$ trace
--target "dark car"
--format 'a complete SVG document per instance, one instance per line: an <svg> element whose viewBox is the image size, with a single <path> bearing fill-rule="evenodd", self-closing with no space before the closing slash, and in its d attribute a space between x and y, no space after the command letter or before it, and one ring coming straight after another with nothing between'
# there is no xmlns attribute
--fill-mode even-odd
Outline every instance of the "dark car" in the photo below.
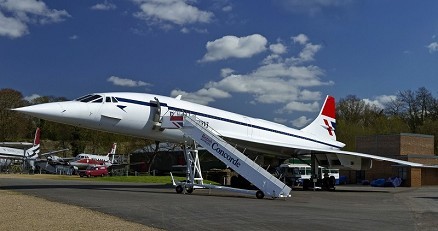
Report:
<svg viewBox="0 0 438 231"><path fill-rule="evenodd" d="M79 171L79 176L81 177L88 176L86 177L97 176L108 176L108 172L107 167L103 166L90 166L85 170L83 170Z"/></svg>

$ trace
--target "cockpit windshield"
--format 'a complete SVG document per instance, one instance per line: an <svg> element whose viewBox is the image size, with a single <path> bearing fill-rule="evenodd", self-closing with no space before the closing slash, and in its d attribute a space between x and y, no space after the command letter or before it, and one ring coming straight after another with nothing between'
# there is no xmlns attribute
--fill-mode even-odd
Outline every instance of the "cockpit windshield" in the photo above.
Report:
<svg viewBox="0 0 438 231"><path fill-rule="evenodd" d="M107 103L118 103L118 101L115 97L107 96L104 99L103 96L94 94L89 94L75 99L75 101L84 102L101 103L105 101Z"/></svg>
<svg viewBox="0 0 438 231"><path fill-rule="evenodd" d="M92 94L84 96L83 96L76 99L75 100L75 101L86 102L100 103L103 102L103 97L100 95L90 95Z"/></svg>

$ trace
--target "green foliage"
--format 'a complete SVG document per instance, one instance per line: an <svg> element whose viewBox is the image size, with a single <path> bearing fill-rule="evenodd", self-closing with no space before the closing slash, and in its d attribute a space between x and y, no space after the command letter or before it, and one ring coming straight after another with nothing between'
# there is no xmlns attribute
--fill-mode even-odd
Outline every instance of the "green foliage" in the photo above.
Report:
<svg viewBox="0 0 438 231"><path fill-rule="evenodd" d="M23 138L32 139L35 129L32 129L32 124L30 120L25 119L25 117L21 114L16 113L10 110L10 109L27 105L27 101L23 100L23 95L19 92L15 90L11 89L0 89L0 141L18 141Z"/></svg>

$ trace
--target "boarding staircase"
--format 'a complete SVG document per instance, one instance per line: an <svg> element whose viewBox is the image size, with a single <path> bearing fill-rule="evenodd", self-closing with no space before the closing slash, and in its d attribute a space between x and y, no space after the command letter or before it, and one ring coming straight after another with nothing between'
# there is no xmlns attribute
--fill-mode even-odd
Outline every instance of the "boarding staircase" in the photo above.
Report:
<svg viewBox="0 0 438 231"><path fill-rule="evenodd" d="M290 195L291 188L286 185L278 179L231 145L221 138L215 130L201 121L194 116L182 115L184 116L163 116L162 121L162 128L168 129L170 128L179 129L187 136L194 140L198 144L207 150L226 165L243 177L259 189L255 194L257 198L263 198L265 195L273 198L285 197L289 197Z"/></svg>

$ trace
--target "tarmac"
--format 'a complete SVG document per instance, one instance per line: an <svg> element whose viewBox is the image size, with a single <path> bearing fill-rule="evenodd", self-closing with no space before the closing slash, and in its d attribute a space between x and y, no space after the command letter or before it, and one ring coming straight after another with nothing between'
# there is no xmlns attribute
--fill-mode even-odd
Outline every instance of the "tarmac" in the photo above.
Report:
<svg viewBox="0 0 438 231"><path fill-rule="evenodd" d="M317 191L291 191L292 197L284 199L257 199L251 196L214 190L196 190L191 194L176 194L172 185L153 184L98 182L90 181L46 179L37 175L12 175L2 174L0 180L1 230L55 229L78 230L101 228L105 230L234 230L289 230L293 229L316 230L438 230L438 187L434 186L417 188L375 188L368 186L338 186L335 192Z"/></svg>

